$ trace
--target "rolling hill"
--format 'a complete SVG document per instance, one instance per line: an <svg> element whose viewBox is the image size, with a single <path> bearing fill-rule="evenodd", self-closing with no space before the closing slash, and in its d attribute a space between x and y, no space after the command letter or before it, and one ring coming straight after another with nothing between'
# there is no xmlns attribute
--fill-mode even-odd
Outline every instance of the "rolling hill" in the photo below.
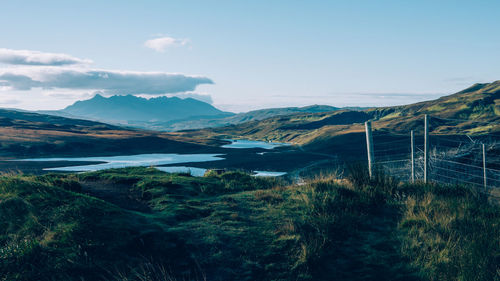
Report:
<svg viewBox="0 0 500 281"><path fill-rule="evenodd" d="M422 102L409 105L392 107L368 109L367 112L373 112L376 118L389 118L401 116L420 116L424 114L428 114L444 118L471 120L479 119L484 120L496 120L500 115L500 80L495 82L482 84L476 84L457 93L439 98L435 100Z"/></svg>
<svg viewBox="0 0 500 281"><path fill-rule="evenodd" d="M373 128L381 132L386 132L408 134L410 130L415 130L417 134L423 131L423 117L426 113L431 116L430 122L432 132L442 134L473 134L477 135L491 133L500 134L500 80L492 83L476 84L460 92L434 100L401 106L371 108L359 111L341 110L330 112L296 114L284 116L273 117L258 121L251 121L242 124L183 133L187 136L194 135L201 135L208 137L259 139L260 140L289 142L302 145L306 148L320 150L340 145L346 142L363 141L364 122L369 120L373 121Z"/></svg>
<svg viewBox="0 0 500 281"><path fill-rule="evenodd" d="M327 112L339 110L340 108L324 105L310 105L312 106L299 107L295 107L273 108L256 110L237 114L222 118L206 118L183 120L175 120L168 122L152 122L144 123L139 127L144 127L164 131L175 131L208 128L220 127L239 124L250 121L257 121L272 117L279 116L301 113L310 113Z"/></svg>
<svg viewBox="0 0 500 281"><path fill-rule="evenodd" d="M224 160L204 163L197 163L195 167L206 168L234 169L251 171L260 169L271 170L290 171L318 161L323 161L331 157L313 154L291 147L280 149L274 149L273 153L257 154L264 149L254 149L244 150L220 147L229 142L215 138L206 138L199 136L186 137L181 133L169 133L125 128L92 121L76 119L11 110L0 110L0 173L18 172L34 174L46 173L45 168L68 166L68 161L45 162L17 161L26 158L112 156L157 153L191 154L202 153L212 153L224 155ZM85 163L78 161L69 161L72 165L80 165Z"/></svg>
<svg viewBox="0 0 500 281"><path fill-rule="evenodd" d="M0 157L45 156L112 155L154 152L201 151L206 148L201 137L194 140L187 140L182 137L149 131L128 129L121 127L87 120L73 119L57 116L40 114L29 112L0 109Z"/></svg>
<svg viewBox="0 0 500 281"><path fill-rule="evenodd" d="M475 85L457 93L434 100L402 106L374 108L359 110L342 109L324 112L316 112L335 108L320 106L263 110L230 116L235 122L242 122L249 119L253 121L223 127L170 133L164 133L125 128L92 121L75 119L10 110L0 110L0 155L5 157L11 155L72 155L87 154L98 155L142 152L193 151L207 151L206 144L219 146L224 138L235 138L290 142L300 145L302 150L332 155L341 153L347 155L360 154L359 145L344 145L347 144L364 144L364 130L363 121L372 120L374 129L379 133L408 135L410 130L415 130L416 134L421 134L423 127L423 114L429 114L432 134L445 134L500 135L500 127L498 123L500 119L500 81ZM267 116L291 113L265 118ZM314 111L305 113L296 111Z"/></svg>
<svg viewBox="0 0 500 281"><path fill-rule="evenodd" d="M131 95L123 96L114 96L107 98L98 94L88 100L78 101L62 110L48 111L38 111L37 113L52 115L76 119L84 119L137 128L160 131L175 131L219 127L253 121L263 120L270 117L302 113L313 113L334 111L340 108L324 105L314 105L302 107L290 107L263 109L237 114L222 111L207 103L191 98L183 99L176 97L160 97L147 99Z"/></svg>

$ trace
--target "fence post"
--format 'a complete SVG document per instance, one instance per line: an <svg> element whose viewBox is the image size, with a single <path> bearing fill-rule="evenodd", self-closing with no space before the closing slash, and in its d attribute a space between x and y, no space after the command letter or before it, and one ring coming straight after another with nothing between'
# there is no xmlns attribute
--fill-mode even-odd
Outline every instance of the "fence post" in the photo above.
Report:
<svg viewBox="0 0 500 281"><path fill-rule="evenodd" d="M483 163L483 173L484 183L484 187L487 188L487 179L486 162L486 155L485 144L482 144Z"/></svg>
<svg viewBox="0 0 500 281"><path fill-rule="evenodd" d="M373 147L372 132L371 123L372 122L369 121L365 122L366 140L367 144L368 164L368 169L370 178L373 178L373 172L374 154Z"/></svg>
<svg viewBox="0 0 500 281"><path fill-rule="evenodd" d="M424 183L427 183L428 181L428 164L429 156L428 158L429 150L429 146L428 123L428 116L426 113L424 116Z"/></svg>
<svg viewBox="0 0 500 281"><path fill-rule="evenodd" d="M411 135L410 133L411 139L411 182L414 183L415 181L415 174L414 167L415 169L414 148L414 132L415 131L411 130Z"/></svg>

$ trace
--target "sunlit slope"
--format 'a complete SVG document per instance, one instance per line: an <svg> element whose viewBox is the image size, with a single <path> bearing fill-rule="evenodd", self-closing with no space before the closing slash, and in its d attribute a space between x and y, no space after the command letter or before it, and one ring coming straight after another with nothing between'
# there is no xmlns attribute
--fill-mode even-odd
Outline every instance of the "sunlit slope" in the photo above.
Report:
<svg viewBox="0 0 500 281"><path fill-rule="evenodd" d="M444 118L467 119L473 120L476 119L485 119L498 118L500 115L500 81L496 81L492 83L480 84L476 84L460 92L431 101L421 102L412 105L384 108L401 116L429 114ZM368 111L379 111L384 112L384 109L379 109L367 110Z"/></svg>
<svg viewBox="0 0 500 281"><path fill-rule="evenodd" d="M201 138L194 140L187 140L179 136L170 135L156 132L140 130L134 130L92 121L66 118L62 117L11 110L0 109L0 157L15 157L45 155L49 156L60 155L110 155L155 152L197 151L205 149L200 144L205 141Z"/></svg>
<svg viewBox="0 0 500 281"><path fill-rule="evenodd" d="M422 123L423 115L428 114L430 117L431 130L436 133L447 134L485 134L500 131L500 126L497 124L500 119L500 81L484 84L476 84L460 92L434 100L403 106L372 109L366 111L379 121L379 127L394 131L406 132L410 129L422 129Z"/></svg>
<svg viewBox="0 0 500 281"><path fill-rule="evenodd" d="M487 84L476 84L460 92L434 100L407 105L366 109L362 111L351 111L345 110L322 113L298 114L270 118L260 121L249 122L235 126L191 132L187 132L186 135L197 134L212 136L237 137L290 142L298 144L307 144L330 141L331 137L354 133L362 133L364 129L363 122L370 120L374 122L374 129L397 133L406 133L410 130L422 131L423 127L423 116L427 113L430 117L431 130L436 133L449 134L485 134L500 131L498 124L500 117L500 81Z"/></svg>

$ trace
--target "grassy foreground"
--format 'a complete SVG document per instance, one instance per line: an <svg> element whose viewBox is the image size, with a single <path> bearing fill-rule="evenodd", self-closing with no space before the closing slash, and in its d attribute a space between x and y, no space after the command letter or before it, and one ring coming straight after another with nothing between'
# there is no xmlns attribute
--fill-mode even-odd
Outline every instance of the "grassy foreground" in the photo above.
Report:
<svg viewBox="0 0 500 281"><path fill-rule="evenodd" d="M500 207L487 201L486 196L465 187L427 184L402 185L384 176L369 180L364 172L354 172L347 179L339 180L329 177L313 180L301 186L289 185L277 179L255 178L242 173L232 172L200 178L163 173L151 168L131 168L83 174L32 176L7 175L0 177L0 280L287 280L500 280Z"/></svg>

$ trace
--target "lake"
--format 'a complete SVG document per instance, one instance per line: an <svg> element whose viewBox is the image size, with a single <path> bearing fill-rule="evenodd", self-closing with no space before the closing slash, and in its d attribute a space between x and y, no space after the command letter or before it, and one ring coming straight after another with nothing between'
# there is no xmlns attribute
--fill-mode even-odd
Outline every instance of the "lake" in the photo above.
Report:
<svg viewBox="0 0 500 281"><path fill-rule="evenodd" d="M208 169L192 167L180 166L170 166L166 167L162 166L164 167L154 167L157 169L164 172L171 173L188 173L192 176L197 177L203 177Z"/></svg>
<svg viewBox="0 0 500 281"><path fill-rule="evenodd" d="M146 167L153 166L158 170L170 173L188 173L193 176L202 177L208 169L184 166L161 166L166 165L189 163L204 162L224 160L223 154L140 154L138 155L106 156L94 157L73 157L51 158L35 158L15 160L13 161L31 161L42 162L65 161L94 162L103 162L103 163L83 165L73 166L68 166L49 168L45 168L42 170L51 171L74 172L88 172L115 168L138 167ZM254 176L266 176L270 177L281 176L287 173L284 172L254 171Z"/></svg>
<svg viewBox="0 0 500 281"><path fill-rule="evenodd" d="M291 145L286 143L268 142L261 141L245 140L239 140L225 139L225 140L233 142L230 144L224 145L221 147L226 148L245 149L256 148L269 149L273 149L277 147L287 146Z"/></svg>
<svg viewBox="0 0 500 281"><path fill-rule="evenodd" d="M224 158L220 157L223 154L142 154L138 155L113 156L95 157L79 157L57 158L42 158L22 159L17 161L78 161L101 162L105 163L62 167L46 168L43 170L52 171L81 172L102 170L114 168L137 167L139 166L143 167L176 164L184 163L201 162L224 160Z"/></svg>
<svg viewBox="0 0 500 281"><path fill-rule="evenodd" d="M282 176L288 174L285 172L281 172L263 171L254 171L254 176L265 177L275 177Z"/></svg>

